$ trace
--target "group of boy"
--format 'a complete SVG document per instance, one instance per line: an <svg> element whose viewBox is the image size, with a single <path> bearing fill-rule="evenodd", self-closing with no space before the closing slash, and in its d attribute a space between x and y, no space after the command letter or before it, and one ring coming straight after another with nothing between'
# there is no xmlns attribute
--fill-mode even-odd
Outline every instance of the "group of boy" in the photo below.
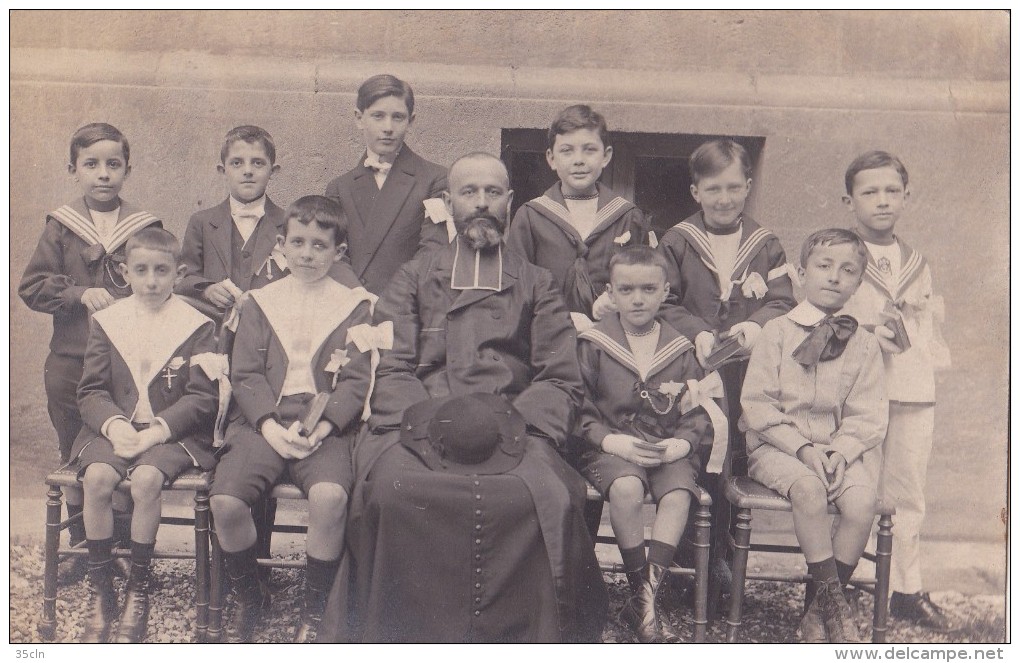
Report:
<svg viewBox="0 0 1020 663"><path fill-rule="evenodd" d="M547 159L560 181L519 209L507 231L501 224L448 231L457 194L447 191L446 170L415 155L403 140L414 119L414 94L404 81L386 75L371 77L359 90L355 117L366 141L365 161L327 186L326 195L301 197L284 212L265 195L269 180L279 169L272 137L259 127L241 126L228 133L217 166L230 192L226 202L192 216L181 247L159 220L120 201L119 191L130 171L127 139L109 124L87 125L72 137L70 171L83 197L51 213L18 292L31 308L53 315L54 333L46 363L46 393L63 463L79 472L85 494L67 494L74 542L85 539L93 596L83 641L139 642L145 637L151 564L163 486L189 467L216 468L211 503L234 597L225 633L229 642L250 641L270 598L257 569L253 507L280 478L289 477L309 498L306 593L296 641L313 641L343 553L348 500L354 484L353 440L370 413L412 406L373 390L382 350L398 346L375 302L401 266L417 254L424 260L485 236L529 262L546 270L577 328L577 358L584 395L577 426L545 434L606 499L632 594L620 616L642 643L677 640L661 615L662 591L700 484L717 493L727 446L747 434L748 475L792 500L796 532L812 577L801 627L804 640L840 642L860 639L843 591L870 536L877 494L898 506L891 613L945 631L950 622L922 591L917 551L934 404L933 366L945 357L934 330L936 313L928 264L893 233L909 194L903 163L882 151L863 154L847 169L845 200L857 220L855 230L819 230L805 241L796 275L806 300L797 305L786 257L777 237L743 213L751 182L751 158L734 140L710 140L691 156L691 193L702 209L656 240L639 208L598 182L612 155L604 118L583 104L562 110L550 129ZM131 478L131 566L123 609L118 610L112 577L113 495L124 478ZM641 506L648 492L658 505L646 554ZM227 413L216 396L228 364L234 399ZM228 420L222 449L214 449L211 433L217 414ZM830 536L827 502L840 506L841 522ZM504 284L484 285L476 262L473 289L499 290ZM481 207L511 202L507 188ZM318 400L319 417L305 416ZM715 360L725 345L732 357Z"/></svg>

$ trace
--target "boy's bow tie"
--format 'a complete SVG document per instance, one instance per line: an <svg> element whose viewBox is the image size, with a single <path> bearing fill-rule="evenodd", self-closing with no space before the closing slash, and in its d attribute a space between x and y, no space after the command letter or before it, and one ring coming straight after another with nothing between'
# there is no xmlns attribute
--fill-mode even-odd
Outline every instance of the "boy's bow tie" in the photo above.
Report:
<svg viewBox="0 0 1020 663"><path fill-rule="evenodd" d="M797 362L806 367L815 365L820 361L826 361L839 357L844 350L849 340L856 331L858 326L857 320L851 316L845 315L834 316L826 315L793 352L792 356Z"/></svg>
<svg viewBox="0 0 1020 663"><path fill-rule="evenodd" d="M365 167L385 175L388 174L392 167L392 163L382 162L372 155L366 157L364 163Z"/></svg>

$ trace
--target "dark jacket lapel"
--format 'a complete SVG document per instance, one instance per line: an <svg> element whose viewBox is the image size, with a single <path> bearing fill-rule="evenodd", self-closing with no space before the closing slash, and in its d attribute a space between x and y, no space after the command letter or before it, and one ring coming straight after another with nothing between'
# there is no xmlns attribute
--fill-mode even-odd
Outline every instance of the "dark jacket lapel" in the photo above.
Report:
<svg viewBox="0 0 1020 663"><path fill-rule="evenodd" d="M366 219L370 219L366 228L361 252L367 255L373 255L390 231L415 183L418 157L405 145L398 156L374 202L371 213ZM372 187L376 186L373 176L365 178ZM360 277L368 263L359 272Z"/></svg>
<svg viewBox="0 0 1020 663"><path fill-rule="evenodd" d="M221 263L222 273L229 276L231 272L231 260L230 251L232 244L233 221L228 198L215 208L214 215L209 223L212 229L212 236L210 244Z"/></svg>

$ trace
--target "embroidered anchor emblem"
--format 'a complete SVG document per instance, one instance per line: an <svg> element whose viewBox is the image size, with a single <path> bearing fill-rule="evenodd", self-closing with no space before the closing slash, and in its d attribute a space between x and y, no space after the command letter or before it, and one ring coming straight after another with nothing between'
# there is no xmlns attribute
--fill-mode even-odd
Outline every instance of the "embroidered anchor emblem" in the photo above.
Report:
<svg viewBox="0 0 1020 663"><path fill-rule="evenodd" d="M164 370L162 377L166 379L167 383L167 388L170 389L172 388L172 379L177 377L177 373L173 372L173 369L168 365Z"/></svg>

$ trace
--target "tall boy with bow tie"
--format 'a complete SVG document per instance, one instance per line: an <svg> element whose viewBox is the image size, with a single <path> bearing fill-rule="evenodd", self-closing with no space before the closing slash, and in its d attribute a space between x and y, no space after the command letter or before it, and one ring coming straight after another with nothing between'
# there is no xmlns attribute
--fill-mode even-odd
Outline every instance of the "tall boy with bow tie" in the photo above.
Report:
<svg viewBox="0 0 1020 663"><path fill-rule="evenodd" d="M749 477L789 498L793 507L794 529L817 591L801 621L801 638L807 642L858 642L861 638L842 588L852 575L867 542L874 519L877 481L877 454L872 453L884 440L889 412L881 353L876 336L861 328L849 315L836 315L860 285L867 261L867 250L857 234L841 229L815 231L804 242L798 276L806 299L788 313L765 324L749 360L741 401L747 442ZM827 502L835 502L842 514L833 534L827 514Z"/></svg>
<svg viewBox="0 0 1020 663"><path fill-rule="evenodd" d="M842 198L855 217L855 232L863 239L868 250L868 262L862 285L847 304L847 310L875 333L882 349L890 396L889 430L883 446L884 468L880 493L886 502L896 507L896 549L892 559L890 612L894 618L905 619L941 632L950 632L957 626L923 591L920 558L920 531L925 512L925 480L933 443L935 398L935 371L949 366L949 353L939 333L942 299L933 295L931 270L925 258L895 234L896 225L909 200L908 174L900 159L886 152L874 151L862 154L850 164L845 175L846 195Z"/></svg>
<svg viewBox="0 0 1020 663"><path fill-rule="evenodd" d="M191 466L212 469L211 426L217 407L217 395L211 380L214 376L214 323L171 292L185 269L180 263L180 246L175 236L163 229L147 227L127 240L122 275L134 293L93 315L78 398L84 424L71 452L72 465L78 469L84 489L84 523L87 537L89 572L94 593L82 640L86 642L106 642L118 607L112 577L113 494L122 480L130 475L134 508L131 523L131 567L125 602L112 642L137 643L145 637L149 608L149 571L160 519L162 486Z"/></svg>
<svg viewBox="0 0 1020 663"><path fill-rule="evenodd" d="M82 195L47 215L45 228L19 285L19 295L32 310L53 315L53 333L45 365L44 382L49 416L57 435L61 463L68 462L72 445L83 425L75 393L83 371L90 316L132 293L121 272L125 242L136 232L150 226L162 226L159 219L121 199L119 193L131 171L129 143L122 132L108 123L92 123L78 129L71 138L69 172ZM69 518L82 514L82 491L68 488L65 495ZM81 580L85 572L84 556L74 556L72 566L62 580ZM69 530L71 544L75 545L85 540L84 522L80 518L72 520Z"/></svg>
<svg viewBox="0 0 1020 663"><path fill-rule="evenodd" d="M366 150L356 167L327 184L324 195L339 202L346 217L350 260L355 274L369 291L380 295L401 266L413 257L420 247L448 245L451 241L440 195L446 188L446 169L419 156L403 140L416 119L414 92L408 83L386 73L369 77L358 89L355 118L364 140Z"/></svg>

